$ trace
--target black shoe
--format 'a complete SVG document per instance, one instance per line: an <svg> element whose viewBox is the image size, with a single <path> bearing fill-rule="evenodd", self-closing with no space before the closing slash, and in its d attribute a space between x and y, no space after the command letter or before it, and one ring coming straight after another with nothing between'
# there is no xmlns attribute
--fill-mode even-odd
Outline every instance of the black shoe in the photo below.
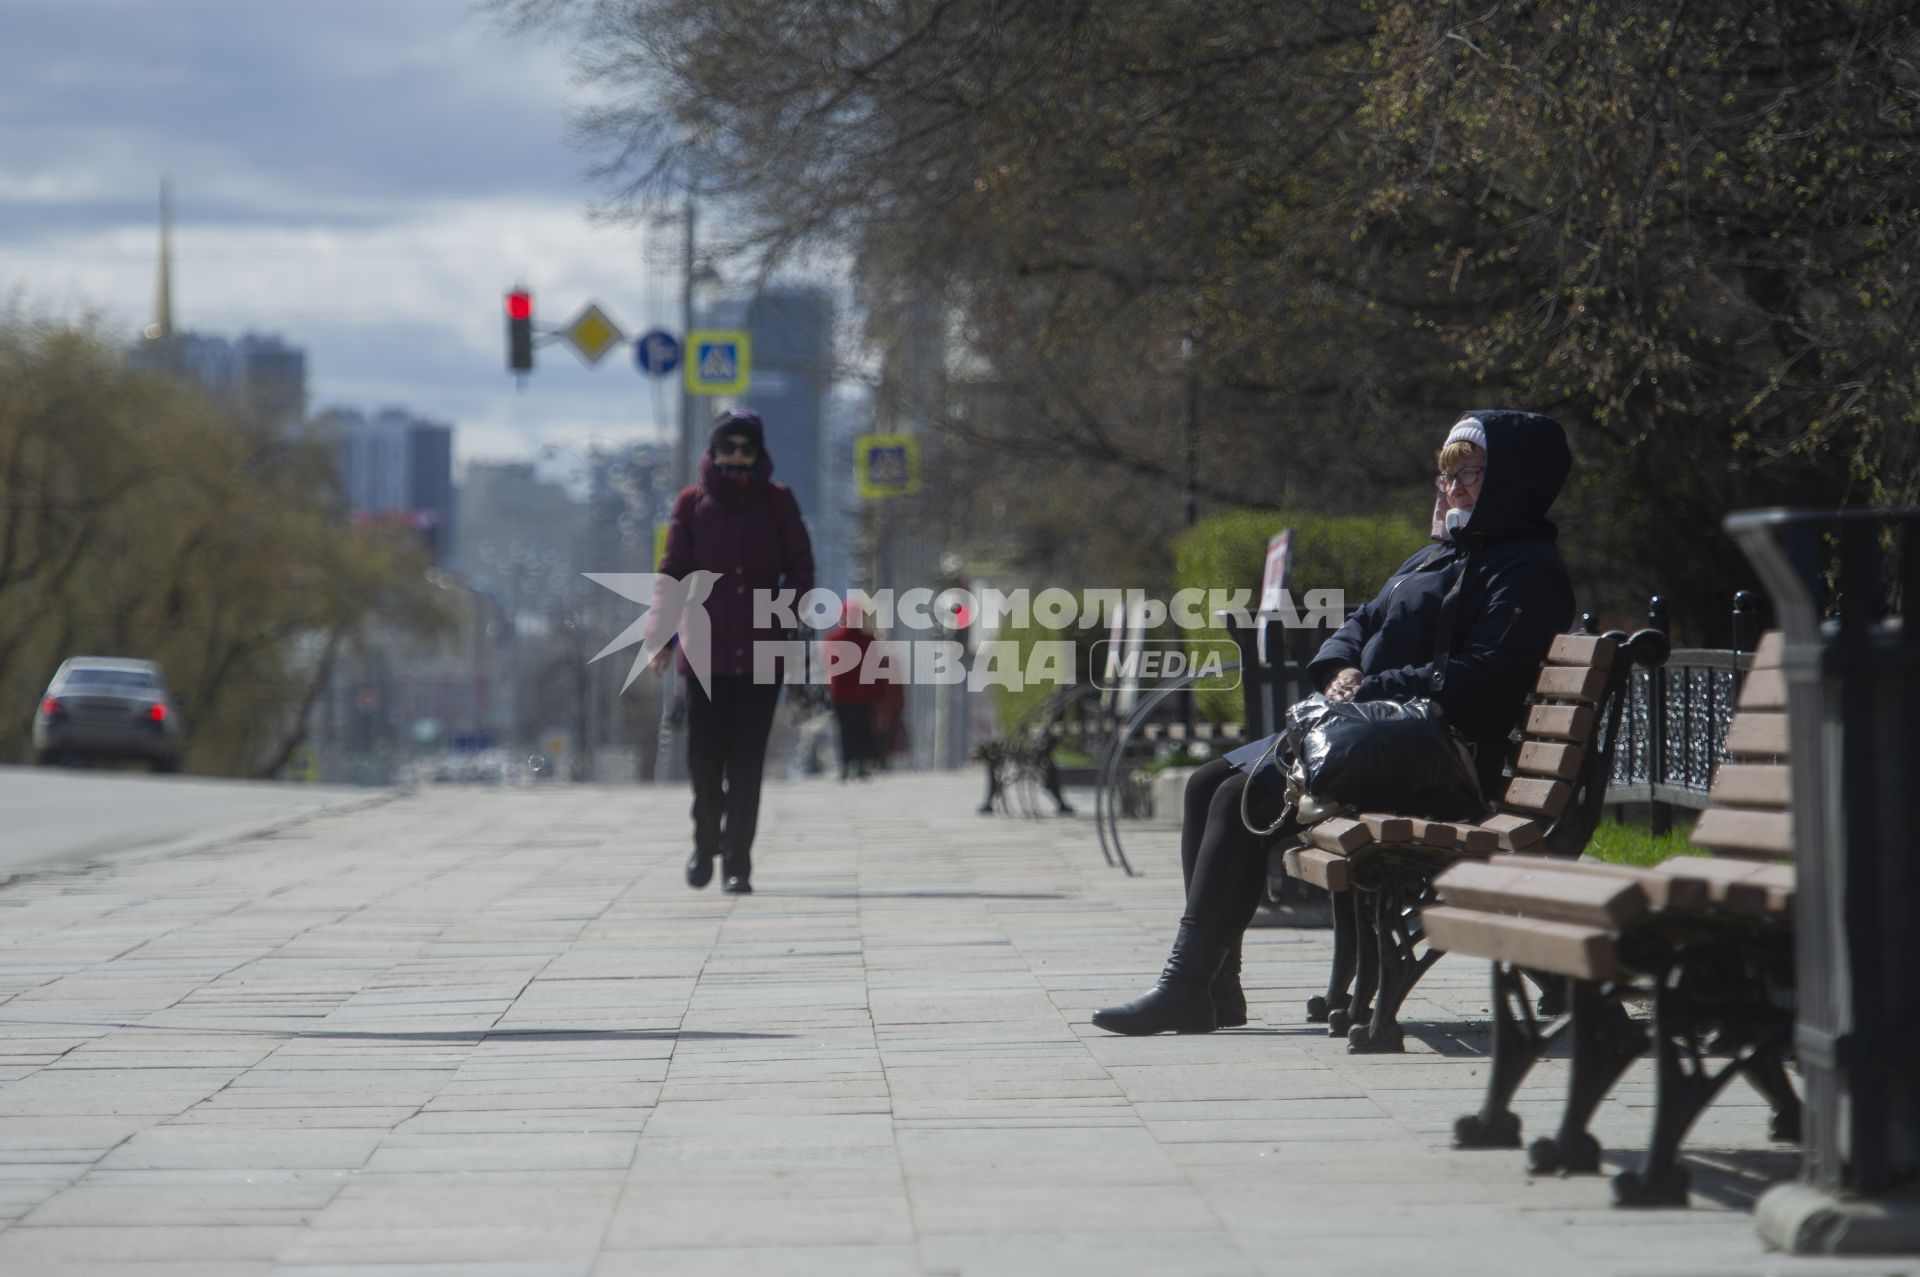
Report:
<svg viewBox="0 0 1920 1277"><path fill-rule="evenodd" d="M1241 981L1241 957L1238 946L1230 946L1223 962L1209 987L1219 1028L1241 1027L1248 1023L1247 1001Z"/></svg>
<svg viewBox="0 0 1920 1277"><path fill-rule="evenodd" d="M1213 1032L1221 1023L1209 988L1226 956L1227 947L1218 937L1194 924L1182 924L1159 982L1153 990L1127 1004L1094 1012L1092 1025L1117 1034L1143 1035L1169 1031L1180 1033Z"/></svg>
<svg viewBox="0 0 1920 1277"><path fill-rule="evenodd" d="M753 890L749 881L745 878L737 876L730 876L725 879L722 888L723 892L731 894L751 894Z"/></svg>
<svg viewBox="0 0 1920 1277"><path fill-rule="evenodd" d="M687 861L685 869L688 886L696 889L703 888L710 882L713 875L713 857L701 855L697 850Z"/></svg>

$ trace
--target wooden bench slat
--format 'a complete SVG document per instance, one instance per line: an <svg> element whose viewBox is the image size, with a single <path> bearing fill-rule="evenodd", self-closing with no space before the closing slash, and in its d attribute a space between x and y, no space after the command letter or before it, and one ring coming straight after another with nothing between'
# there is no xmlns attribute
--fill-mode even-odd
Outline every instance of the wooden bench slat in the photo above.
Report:
<svg viewBox="0 0 1920 1277"><path fill-rule="evenodd" d="M1362 813L1359 818L1360 823L1366 828L1375 842L1396 844L1412 842L1414 835L1414 818L1382 813Z"/></svg>
<svg viewBox="0 0 1920 1277"><path fill-rule="evenodd" d="M1606 690L1608 671L1596 668L1549 666L1542 670L1535 684L1536 694L1544 698L1597 703Z"/></svg>
<svg viewBox="0 0 1920 1277"><path fill-rule="evenodd" d="M1639 883L1631 878L1519 867L1498 858L1485 862L1465 862L1454 866L1436 878L1434 886L1448 905L1618 930L1647 911L1649 902Z"/></svg>
<svg viewBox="0 0 1920 1277"><path fill-rule="evenodd" d="M1558 740L1585 742L1591 739L1595 712L1592 706L1584 705L1570 706L1536 705L1529 709L1524 728L1525 734L1530 737L1541 737Z"/></svg>
<svg viewBox="0 0 1920 1277"><path fill-rule="evenodd" d="M1557 817L1571 798L1571 787L1565 781L1517 778L1509 783L1502 806L1522 809L1523 811L1544 813L1549 818Z"/></svg>
<svg viewBox="0 0 1920 1277"><path fill-rule="evenodd" d="M1758 764L1724 763L1717 770L1710 792L1710 801L1716 805L1740 807L1760 807L1785 810L1791 802L1791 780L1789 767L1785 764Z"/></svg>
<svg viewBox="0 0 1920 1277"><path fill-rule="evenodd" d="M1499 834L1478 824L1450 822L1429 821L1425 823L1432 844L1457 846L1472 854L1489 855L1501 849ZM1451 839L1451 843L1440 840Z"/></svg>
<svg viewBox="0 0 1920 1277"><path fill-rule="evenodd" d="M1555 665L1586 666L1611 671L1618 649L1618 641L1599 636L1573 635L1562 634L1554 637L1548 652L1548 662Z"/></svg>
<svg viewBox="0 0 1920 1277"><path fill-rule="evenodd" d="M1708 807L1698 820L1691 835L1691 841L1703 848L1765 857L1786 858L1793 854L1792 818L1786 810L1746 810L1724 807Z"/></svg>
<svg viewBox="0 0 1920 1277"><path fill-rule="evenodd" d="M1515 813L1501 813L1480 822L1479 828L1494 834L1501 850L1512 852L1525 852L1539 845L1543 840L1545 831L1540 822L1531 817Z"/></svg>
<svg viewBox="0 0 1920 1277"><path fill-rule="evenodd" d="M1308 827L1305 834L1314 845L1344 855L1373 841L1371 832L1357 821L1343 817L1333 817Z"/></svg>
<svg viewBox="0 0 1920 1277"><path fill-rule="evenodd" d="M1730 754L1742 758L1786 757L1789 752L1787 722L1785 712L1757 711L1744 711L1736 714L1727 732L1725 747Z"/></svg>
<svg viewBox="0 0 1920 1277"><path fill-rule="evenodd" d="M1739 711L1759 710L1787 710L1787 692L1784 673L1779 669L1750 670L1741 688L1736 707Z"/></svg>
<svg viewBox="0 0 1920 1277"><path fill-rule="evenodd" d="M1783 917L1791 913L1795 882L1793 866L1708 857L1676 857L1655 867L1677 879L1689 879L1705 884L1711 907L1742 915Z"/></svg>
<svg viewBox="0 0 1920 1277"><path fill-rule="evenodd" d="M1297 846L1288 849L1283 857L1286 868L1290 875L1333 892L1349 890L1349 863L1344 855L1313 846Z"/></svg>
<svg viewBox="0 0 1920 1277"><path fill-rule="evenodd" d="M1570 861L1555 857L1517 855L1507 858L1507 863L1531 869L1609 877L1637 882L1646 897L1649 907L1658 910L1702 911L1709 906L1708 884L1702 879L1680 877L1660 872L1660 866L1635 866L1585 859Z"/></svg>
<svg viewBox="0 0 1920 1277"><path fill-rule="evenodd" d="M1611 980L1620 973L1611 933L1605 928L1522 918L1439 905L1424 908L1420 916L1424 935L1433 947L1587 980Z"/></svg>
<svg viewBox="0 0 1920 1277"><path fill-rule="evenodd" d="M1576 777L1584 757L1584 750L1581 745L1570 743L1529 742L1520 747L1515 766L1517 771L1526 774L1570 781Z"/></svg>

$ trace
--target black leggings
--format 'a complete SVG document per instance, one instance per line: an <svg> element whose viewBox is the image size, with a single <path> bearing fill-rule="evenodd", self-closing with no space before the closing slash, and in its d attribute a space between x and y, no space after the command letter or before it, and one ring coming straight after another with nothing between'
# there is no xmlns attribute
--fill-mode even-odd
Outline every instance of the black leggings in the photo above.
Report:
<svg viewBox="0 0 1920 1277"><path fill-rule="evenodd" d="M1247 829L1240 816L1240 800L1248 776L1221 758L1199 767L1186 784L1181 839L1183 877L1186 884L1186 910L1181 923L1202 926L1236 943L1255 917L1265 888L1267 842Z"/></svg>

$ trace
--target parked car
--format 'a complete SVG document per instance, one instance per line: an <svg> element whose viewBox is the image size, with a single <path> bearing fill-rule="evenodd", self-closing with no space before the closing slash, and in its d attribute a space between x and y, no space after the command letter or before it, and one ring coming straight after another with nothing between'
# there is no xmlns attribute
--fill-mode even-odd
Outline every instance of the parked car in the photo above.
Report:
<svg viewBox="0 0 1920 1277"><path fill-rule="evenodd" d="M178 771L180 750L178 717L158 666L151 662L101 657L73 657L62 663L46 690L33 721L32 738L37 762L47 765L74 758L139 760L148 762L156 772Z"/></svg>

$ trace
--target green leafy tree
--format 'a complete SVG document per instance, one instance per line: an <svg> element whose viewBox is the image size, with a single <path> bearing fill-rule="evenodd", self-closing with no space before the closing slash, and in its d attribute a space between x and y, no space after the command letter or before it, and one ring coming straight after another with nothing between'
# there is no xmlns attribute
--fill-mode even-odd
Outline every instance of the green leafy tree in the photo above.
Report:
<svg viewBox="0 0 1920 1277"><path fill-rule="evenodd" d="M226 417L204 396L168 377L131 368L118 346L99 330L34 320L15 312L0 322L0 686L13 706L30 706L61 660L81 653L157 660L186 706L182 719L187 766L223 774L273 774L297 746L336 651L377 616L422 633L444 622L421 578L427 563L421 551L385 533L351 527L341 518L328 451L318 440ZM0 748L16 759L27 755L29 715L23 712L6 729Z"/></svg>

